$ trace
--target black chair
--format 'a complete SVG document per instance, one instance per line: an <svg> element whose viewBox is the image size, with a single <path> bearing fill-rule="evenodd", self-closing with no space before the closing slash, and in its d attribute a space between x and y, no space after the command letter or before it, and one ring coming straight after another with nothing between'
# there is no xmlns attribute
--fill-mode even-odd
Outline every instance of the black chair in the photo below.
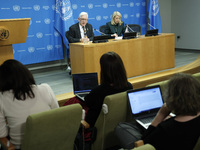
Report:
<svg viewBox="0 0 200 150"><path fill-rule="evenodd" d="M67 48L66 51L67 55L67 59L68 67L66 68L70 67L71 70L70 57L70 53L69 48ZM69 42L68 35L69 35L69 31L67 31L66 30L65 35L68 41ZM70 69L69 75L71 75L71 71ZM68 47L69 47L69 45L68 43Z"/></svg>
<svg viewBox="0 0 200 150"><path fill-rule="evenodd" d="M69 49L68 47L66 52L67 52L68 65L70 62L70 58ZM65 35L69 43L68 35L69 35L69 31L67 31L66 30ZM69 48L69 44L68 45Z"/></svg>
<svg viewBox="0 0 200 150"><path fill-rule="evenodd" d="M128 24L129 27L130 27L130 28L128 28L128 30L129 32L140 32L141 33L141 26L137 24ZM132 28L130 29L130 28ZM131 29L132 29L132 30Z"/></svg>
<svg viewBox="0 0 200 150"><path fill-rule="evenodd" d="M69 31L66 31L65 34L66 38L68 39ZM70 40L68 40L68 41L69 41Z"/></svg>
<svg viewBox="0 0 200 150"><path fill-rule="evenodd" d="M106 25L103 25L99 27L99 31L105 34ZM103 35L103 34L102 33L102 35Z"/></svg>

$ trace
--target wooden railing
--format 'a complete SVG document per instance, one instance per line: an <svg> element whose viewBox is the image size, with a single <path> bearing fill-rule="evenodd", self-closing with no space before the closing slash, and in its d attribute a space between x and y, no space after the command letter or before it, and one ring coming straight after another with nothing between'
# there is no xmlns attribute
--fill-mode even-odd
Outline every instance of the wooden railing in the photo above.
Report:
<svg viewBox="0 0 200 150"><path fill-rule="evenodd" d="M133 85L134 89L144 87L149 84L155 83L156 82L163 81L168 79L176 73L182 72L187 73L193 74L196 73L200 72L200 55L196 60L191 63L188 64L184 66L172 69L150 74L137 77L134 77L127 80ZM71 93L66 93L58 95L56 95L57 101L58 99L59 106L62 106L66 101L74 96L73 92L69 92Z"/></svg>

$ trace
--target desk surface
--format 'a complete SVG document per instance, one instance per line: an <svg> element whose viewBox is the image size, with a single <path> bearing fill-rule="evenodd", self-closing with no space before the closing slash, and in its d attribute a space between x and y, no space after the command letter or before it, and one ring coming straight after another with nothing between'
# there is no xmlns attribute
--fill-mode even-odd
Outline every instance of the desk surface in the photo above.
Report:
<svg viewBox="0 0 200 150"><path fill-rule="evenodd" d="M149 37L141 36L138 38L126 40L114 40L112 39L105 43L92 43L90 42L86 44L82 43L70 43L70 49L71 65L72 73L78 73L97 72L100 78L100 66L99 62L101 55L109 51L113 51L119 54L122 59L126 69L128 78L136 76L154 72L166 69L173 68L175 63L175 58L174 54L175 48L175 41L174 34L170 33L163 33L163 34L156 36Z"/></svg>

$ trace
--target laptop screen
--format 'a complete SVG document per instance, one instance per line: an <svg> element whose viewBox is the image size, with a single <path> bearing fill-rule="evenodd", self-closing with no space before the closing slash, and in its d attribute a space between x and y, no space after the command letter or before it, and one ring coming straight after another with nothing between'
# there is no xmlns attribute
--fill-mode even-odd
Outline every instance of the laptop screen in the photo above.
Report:
<svg viewBox="0 0 200 150"><path fill-rule="evenodd" d="M72 74L73 82L74 94L79 93L86 92L90 92L91 90L92 89L98 85L98 82L97 73L85 73L81 74Z"/></svg>
<svg viewBox="0 0 200 150"><path fill-rule="evenodd" d="M159 86L146 87L141 89L131 90L130 90L127 92L130 105L131 109L133 115L136 115L141 113L150 112L152 110L159 109L163 104L162 94L161 93L160 86L158 85Z"/></svg>

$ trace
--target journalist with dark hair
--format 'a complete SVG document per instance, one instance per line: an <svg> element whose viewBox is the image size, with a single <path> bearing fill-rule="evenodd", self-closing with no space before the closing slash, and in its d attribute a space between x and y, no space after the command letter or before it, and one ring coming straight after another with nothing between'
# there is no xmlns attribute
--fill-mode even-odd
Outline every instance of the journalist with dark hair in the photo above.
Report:
<svg viewBox="0 0 200 150"><path fill-rule="evenodd" d="M31 73L23 64L16 60L6 60L0 67L0 138L3 138L9 136L11 143L15 145L15 149L20 149L23 138L25 128L25 124L27 117L31 114L37 113L49 110L55 108L59 108L57 101L53 92L49 85L46 84L36 85L35 81Z"/></svg>
<svg viewBox="0 0 200 150"><path fill-rule="evenodd" d="M114 52L108 52L104 54L103 54L100 59L101 73L100 79L101 84L92 90L85 98L86 105L90 108L89 109L87 113L85 121L91 126L95 126L94 125L100 113L102 106L104 98L108 95L109 95L125 91L133 88L131 84L127 81L126 71L123 63L122 60L118 54Z"/></svg>

